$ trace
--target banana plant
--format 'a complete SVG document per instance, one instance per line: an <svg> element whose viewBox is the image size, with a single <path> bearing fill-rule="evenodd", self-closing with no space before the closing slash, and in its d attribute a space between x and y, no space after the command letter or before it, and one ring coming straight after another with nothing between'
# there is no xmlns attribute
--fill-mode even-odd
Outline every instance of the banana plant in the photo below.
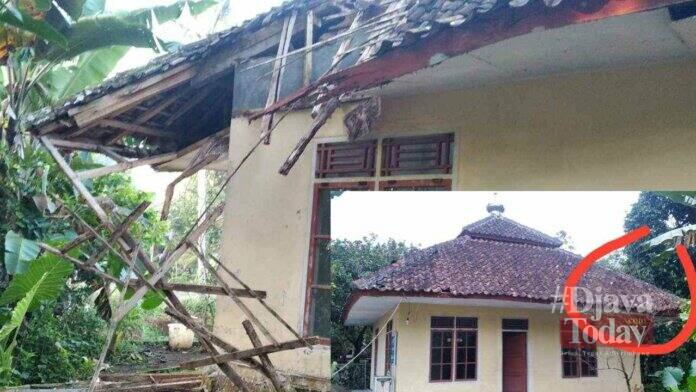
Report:
<svg viewBox="0 0 696 392"><path fill-rule="evenodd" d="M216 4L217 0L180 0L166 6L157 6L122 12L110 13L105 10L105 0L0 0L0 86L0 126L5 133L6 140L12 143L17 132L23 129L27 114L54 103L103 80L111 73L118 62L131 47L151 48L158 51L177 46L172 43L165 42L154 34L153 27L159 24L178 19L186 9L193 17Z"/></svg>
<svg viewBox="0 0 696 392"><path fill-rule="evenodd" d="M32 303L39 288L44 282L46 275L44 274L34 283L19 302L15 306L11 314L9 321L4 324L0 329L0 383L5 383L11 378L12 374L13 351L17 343L17 337L18 331Z"/></svg>
<svg viewBox="0 0 696 392"><path fill-rule="evenodd" d="M692 360L688 375L680 367L667 367L662 370L657 372L656 375L661 378L663 387L669 392L696 392L696 360Z"/></svg>

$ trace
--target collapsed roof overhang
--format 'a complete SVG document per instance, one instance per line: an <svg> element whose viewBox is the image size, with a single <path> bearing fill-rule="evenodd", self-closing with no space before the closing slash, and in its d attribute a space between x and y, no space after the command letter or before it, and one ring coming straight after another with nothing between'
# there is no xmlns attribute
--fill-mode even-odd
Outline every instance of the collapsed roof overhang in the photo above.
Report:
<svg viewBox="0 0 696 392"><path fill-rule="evenodd" d="M280 170L285 175L340 101L363 98L361 93L406 75L438 64L447 59L520 35L664 7L684 2L680 0L517 0L506 2L500 0L474 1L428 0L321 1L299 0L289 2L240 26L186 46L176 52L159 58L144 67L118 76L102 85L79 94L62 104L36 114L29 122L29 130L36 135L49 136L57 147L69 150L89 150L124 158L156 157L154 165L176 169L177 165L167 164L183 157L194 158L192 147L205 146L209 138L224 138L232 115L244 113L250 120L263 119L266 130L270 133L274 112L314 106L316 121Z"/></svg>

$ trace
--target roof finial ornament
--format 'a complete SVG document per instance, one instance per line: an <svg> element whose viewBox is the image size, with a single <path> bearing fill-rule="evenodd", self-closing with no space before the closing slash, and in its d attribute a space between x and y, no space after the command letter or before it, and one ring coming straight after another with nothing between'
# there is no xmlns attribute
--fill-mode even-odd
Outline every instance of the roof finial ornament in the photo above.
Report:
<svg viewBox="0 0 696 392"><path fill-rule="evenodd" d="M499 202L498 193L496 193L498 192L494 193L493 201L492 202L487 204L486 208L488 213L492 215L499 216L503 214L505 210L504 206L503 204Z"/></svg>

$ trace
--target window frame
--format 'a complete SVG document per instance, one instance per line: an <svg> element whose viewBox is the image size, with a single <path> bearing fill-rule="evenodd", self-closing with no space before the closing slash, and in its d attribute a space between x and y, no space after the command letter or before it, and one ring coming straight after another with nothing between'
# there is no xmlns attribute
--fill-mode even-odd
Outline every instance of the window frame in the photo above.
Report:
<svg viewBox="0 0 696 392"><path fill-rule="evenodd" d="M566 379L591 378L596 378L599 376L598 371L598 348L596 343L593 344L585 343L572 347L563 347L563 334L569 332L566 328L566 324L569 324L572 329L573 322L562 318L561 317L560 324L561 360L561 378ZM582 370L585 353L590 353L589 355L594 357L594 372L590 374L584 375ZM570 375L566 374L565 367L566 363L572 363L575 370L575 375ZM566 361L566 355L571 355L575 359L572 361Z"/></svg>
<svg viewBox="0 0 696 392"><path fill-rule="evenodd" d="M429 339L428 358L428 383L459 383L474 382L478 380L479 372L479 338L478 317L472 316L431 316L430 319L428 339ZM433 331L451 332L452 336L451 359L450 365L451 369L450 379L432 379L432 368L433 364L432 359L432 335ZM475 347L475 377L459 379L457 377L457 366L458 362L457 353L458 346L457 341L458 332L473 332L476 340ZM441 318L452 318L453 322L452 327L432 327L433 318ZM458 327L457 319L470 319L475 320L476 327ZM471 362L466 362L465 366L469 364Z"/></svg>
<svg viewBox="0 0 696 392"><path fill-rule="evenodd" d="M374 166L370 174L356 177L324 176L319 174L318 166L320 162L319 154L320 147L332 144L349 143L343 138L328 138L318 141L315 145L314 160L311 170L313 189L311 199L311 214L310 219L308 259L304 301L301 304L301 326L303 336L308 337L312 335L313 329L314 313L312 307L315 297L311 290L322 288L314 284L314 278L318 256L317 247L319 241L324 240L331 241L330 234L324 235L318 233L320 192L324 189L372 191L389 191L410 190L410 188L424 188L419 190L452 191L452 179L456 162L456 137L454 132L419 135L392 135L381 137L374 137L354 143L367 145L374 142ZM455 146L454 150L449 156L451 168L447 174L439 173L426 173L415 176L410 174L381 177L382 145L385 139L412 138L428 138L439 137L443 135L451 135L451 146ZM319 344L330 345L330 338L321 338Z"/></svg>
<svg viewBox="0 0 696 392"><path fill-rule="evenodd" d="M330 291L330 285L322 285L314 283L317 264L317 247L322 240L331 240L331 235L318 233L320 215L319 210L321 192L325 190L343 190L370 191L374 189L375 181L355 181L353 182L329 182L315 183L313 191L313 196L311 215L310 234L309 249L306 284L303 320L303 335L306 337L313 335L313 327L314 315L312 306L314 303L313 289L317 289ZM330 338L322 336L319 344L330 345Z"/></svg>

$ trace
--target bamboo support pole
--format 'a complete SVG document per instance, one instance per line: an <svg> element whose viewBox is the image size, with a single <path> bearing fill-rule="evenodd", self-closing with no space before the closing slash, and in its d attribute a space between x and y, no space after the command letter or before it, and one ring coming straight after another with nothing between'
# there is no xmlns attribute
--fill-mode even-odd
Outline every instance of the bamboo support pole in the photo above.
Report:
<svg viewBox="0 0 696 392"><path fill-rule="evenodd" d="M222 213L225 204L221 204L202 221L198 219L194 225L187 233L184 239L165 260L160 267L156 268L142 251L136 251L146 267L152 275L149 280L143 279L145 285L138 288L132 298L123 305L122 309L128 309L138 303L149 289L159 283L166 283L163 279L176 260L188 250L187 240L196 241ZM39 137L40 141L52 156L58 165L106 228L113 232L115 229L106 213L84 185L50 140L45 137ZM218 363L219 369L243 392L249 392L248 388L239 375L232 367L225 363ZM175 308L183 314L191 317L173 292L166 290L165 294ZM124 249L139 248L133 245L137 243L128 232L123 237L119 242ZM209 340L203 337L201 342L206 350L212 355L216 355L220 353ZM93 267L93 270L98 271L103 275L110 276ZM84 267L91 268L76 260Z"/></svg>

